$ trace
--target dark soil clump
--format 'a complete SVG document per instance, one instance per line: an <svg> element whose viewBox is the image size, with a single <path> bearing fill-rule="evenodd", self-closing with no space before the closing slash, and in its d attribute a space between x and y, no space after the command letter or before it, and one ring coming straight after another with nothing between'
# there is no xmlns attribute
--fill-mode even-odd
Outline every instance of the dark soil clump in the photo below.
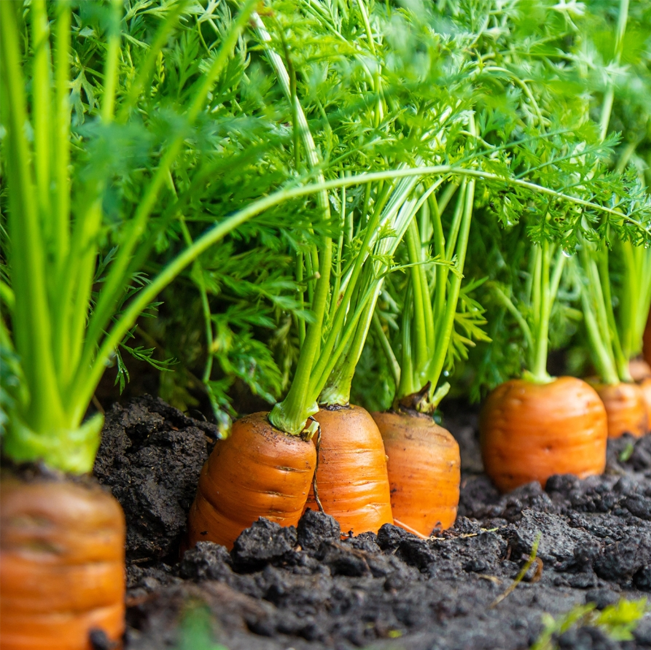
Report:
<svg viewBox="0 0 651 650"><path fill-rule="evenodd" d="M651 437L636 440L628 437L610 443L607 474L581 481L571 476L552 476L545 490L532 483L501 497L478 468L477 426L470 413L445 422L461 443L463 476L459 517L454 527L425 541L389 524L377 533L342 539L337 522L325 514L308 511L294 530L262 519L241 534L232 552L210 542L201 542L178 562L174 556L213 430L150 398L110 412L97 473L126 508L129 536L128 650L178 648L189 612L205 607L212 617L211 637L232 650L281 650L374 648L378 650L517 650L529 648L543 630L542 613L560 616L576 606L591 602L600 610L624 598L641 598L651 589ZM554 638L557 648L616 649L651 648L651 622L645 618L634 632L634 640L614 641L598 627L575 627ZM496 604L526 563L539 537L538 558L512 593Z"/></svg>
<svg viewBox="0 0 651 650"><path fill-rule="evenodd" d="M131 563L148 563L161 560L176 561L181 537L185 529L187 513L194 497L200 472L217 435L217 428L208 422L195 420L155 398L146 396L134 400L125 407L115 404L107 414L94 472L101 483L108 487L124 509L127 522L127 561Z"/></svg>

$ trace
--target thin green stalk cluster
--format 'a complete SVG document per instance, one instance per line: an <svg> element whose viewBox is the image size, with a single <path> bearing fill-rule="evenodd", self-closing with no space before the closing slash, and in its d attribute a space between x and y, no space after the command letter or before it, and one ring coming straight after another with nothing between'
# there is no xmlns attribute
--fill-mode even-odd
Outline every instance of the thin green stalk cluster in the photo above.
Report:
<svg viewBox="0 0 651 650"><path fill-rule="evenodd" d="M594 363L602 380L609 385L616 385L621 381L632 382L628 365L629 359L625 357L614 315L609 268L608 250L587 244L581 250L580 259L582 286L581 296L585 326Z"/></svg>
<svg viewBox="0 0 651 650"><path fill-rule="evenodd" d="M527 348L527 368L523 374L526 378L536 383L549 383L553 378L547 373L547 366L550 330L550 321L554 304L558 293L565 266L566 256L560 246L544 241L540 244L532 244L530 250L530 268L528 274L526 295L522 301L522 307L516 307L510 298L498 286L494 289L496 297L515 318L522 331Z"/></svg>
<svg viewBox="0 0 651 650"><path fill-rule="evenodd" d="M3 320L0 326L3 355L16 355L22 389L10 400L8 383L2 386L4 404L9 405L7 429L3 441L4 454L17 461L43 460L52 467L77 474L91 470L103 420L99 414L82 424L89 402L113 352L143 310L175 276L209 246L265 207L261 205L224 221L173 261L116 316L117 305L133 273L133 252L140 241L162 185L183 143L183 133L173 138L154 173L136 213L125 229L119 249L97 295L93 295L106 182L93 177L72 187L69 170L71 130L69 98L70 4L58 2L51 36L46 4L41 0L32 3L29 14L33 44L30 105L26 93L27 77L19 40L18 13L22 3L11 1L0 3L1 43L0 57L3 85L3 120L7 131L4 152L9 200L8 218L10 285L2 282L3 307L11 313L11 327ZM197 118L214 83L221 74L255 4L249 0L233 22L191 102L185 117L189 124ZM101 128L109 129L113 121L118 71L120 2L112 2L104 71ZM148 57L153 63L180 13L173 12L162 26ZM144 88L154 65L144 66L133 87ZM28 139L25 128L31 113L34 138ZM130 106L126 103L118 119L126 122Z"/></svg>
<svg viewBox="0 0 651 650"><path fill-rule="evenodd" d="M475 181L471 179L462 181L457 192L457 201L446 238L444 231L440 206L434 193L429 195L427 204L423 206L423 217L420 229L414 221L408 234L407 244L410 280L408 289L411 298L403 310L401 372L396 394L396 401L405 401L422 412L433 412L450 388L448 382L438 385L447 360L460 294L474 203ZM426 267L428 261L424 245L432 236L434 264L430 264L430 273ZM443 195L445 202L457 187L453 182Z"/></svg>

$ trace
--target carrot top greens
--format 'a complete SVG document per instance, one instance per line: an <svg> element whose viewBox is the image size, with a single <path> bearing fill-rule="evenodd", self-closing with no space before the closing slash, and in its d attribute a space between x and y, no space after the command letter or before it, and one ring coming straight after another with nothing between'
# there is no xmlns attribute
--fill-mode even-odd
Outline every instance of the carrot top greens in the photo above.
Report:
<svg viewBox="0 0 651 650"><path fill-rule="evenodd" d="M179 357L189 347L180 375L202 385L218 417L233 416L229 392L237 378L271 403L286 395L271 411L274 425L298 435L318 404L346 404L369 330L374 348L383 350L392 397L431 413L448 389L446 375L475 340L500 339L500 317L484 326L484 301L490 315L506 311L521 328L524 346L482 346L481 382L526 366L536 381L547 380L547 346L559 312L575 315L568 306L579 280L564 276L565 257L580 249L587 269L597 265L606 308L591 331L601 341L611 340L617 374L639 349L640 332L651 297L648 250L651 219L641 156L649 152L645 125L636 125L635 137L623 144L616 125L636 121L625 109L633 85L627 72L611 73L599 89L588 55L596 15L576 4L530 3L525 13L515 4L458 1L415 6L359 0L348 2L244 3L131 0L79 4L35 0L25 7L13 0L0 3L2 87L3 264L0 282L4 451L15 460L38 460L72 472L91 469L102 417L83 419L107 364L115 361L125 379L124 350L165 370L171 363L157 360L153 350L161 342ZM625 46L624 2L605 17L618 34L598 63L605 71L628 65L643 80L649 76L639 55ZM159 294L181 273L183 279L165 293L166 310L157 321L135 321L160 307ZM646 22L643 8L631 8L632 43ZM616 307L604 272L612 266L615 285L625 287ZM188 405L181 381L167 379L169 392ZM585 93L599 98L594 113ZM205 356L203 368L189 367Z"/></svg>

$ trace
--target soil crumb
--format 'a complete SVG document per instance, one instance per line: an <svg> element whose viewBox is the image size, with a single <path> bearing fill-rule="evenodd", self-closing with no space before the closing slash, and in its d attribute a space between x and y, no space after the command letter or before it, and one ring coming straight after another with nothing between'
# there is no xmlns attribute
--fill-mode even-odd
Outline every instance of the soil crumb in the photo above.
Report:
<svg viewBox="0 0 651 650"><path fill-rule="evenodd" d="M351 650L358 647L379 650L523 650L533 645L543 629L543 613L559 616L588 601L601 610L622 598L637 599L651 592L651 436L639 440L626 436L609 444L607 473L581 481L569 475L551 477L545 490L533 483L501 496L481 471L475 414L464 412L443 421L459 441L462 454L462 484L459 516L453 528L424 541L388 524L378 532L343 539L337 522L327 515L308 510L295 530L261 519L243 532L230 553L220 545L202 541L178 562L177 549L202 463L206 460L214 427L191 419L150 397L109 412L97 468L98 479L110 487L125 509L128 526L128 650L157 650L186 647L213 649L216 642L231 650ZM592 626L573 628L554 638L555 647L591 650L651 648L651 620L644 617L630 640L614 640ZM529 557L539 536L538 559L515 590L494 607L495 600L509 588ZM194 625L196 611L206 613L205 627Z"/></svg>

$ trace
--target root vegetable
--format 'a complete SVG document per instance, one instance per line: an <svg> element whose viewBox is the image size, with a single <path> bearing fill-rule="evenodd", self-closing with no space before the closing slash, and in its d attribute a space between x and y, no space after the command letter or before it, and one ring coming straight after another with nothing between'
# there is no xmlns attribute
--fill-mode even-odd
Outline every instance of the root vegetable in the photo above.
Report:
<svg viewBox="0 0 651 650"><path fill-rule="evenodd" d="M202 471L196 496L189 514L188 544L193 547L198 541L212 541L224 545L230 549L241 532L261 516L285 526L296 525L303 511L314 474L316 455L315 446L300 437L286 434L272 426L263 411L242 418L234 423L230 437L217 443Z"/></svg>
<svg viewBox="0 0 651 650"><path fill-rule="evenodd" d="M608 419L608 438L619 438L626 432L638 437L645 435L648 429L647 409L642 389L637 384L621 382L615 385L597 385L596 388L605 406Z"/></svg>
<svg viewBox="0 0 651 650"><path fill-rule="evenodd" d="M356 534L369 531L377 532L384 523L393 523L386 456L381 434L371 415L363 407L351 406L320 410L315 416L321 427L321 438L319 448L319 462L316 474L317 492L325 512L337 519L344 534L351 530ZM318 506L312 490L305 508L317 510Z"/></svg>
<svg viewBox="0 0 651 650"><path fill-rule="evenodd" d="M562 377L547 383L536 383L521 379L511 380L501 385L491 393L482 410L480 425L482 455L486 472L501 491L505 492L532 481L539 481L543 487L550 475L570 473L582 478L603 472L606 460L606 445L608 434L608 422L605 408L596 391L582 380L570 377Z"/></svg>
<svg viewBox="0 0 651 650"><path fill-rule="evenodd" d="M390 411L371 413L381 433L388 458L388 469L393 517L423 535L429 536L435 528L443 530L448 528L455 522L459 498L460 466L459 446L450 433L435 423L431 416Z"/></svg>
<svg viewBox="0 0 651 650"><path fill-rule="evenodd" d="M119 643L124 630L124 594L125 586L124 563L125 526L123 513L116 500L96 486L89 487L66 481L36 480L28 482L12 477L2 479L0 499L0 647L4 650L91 650L89 635L92 629L103 630L110 641Z"/></svg>

